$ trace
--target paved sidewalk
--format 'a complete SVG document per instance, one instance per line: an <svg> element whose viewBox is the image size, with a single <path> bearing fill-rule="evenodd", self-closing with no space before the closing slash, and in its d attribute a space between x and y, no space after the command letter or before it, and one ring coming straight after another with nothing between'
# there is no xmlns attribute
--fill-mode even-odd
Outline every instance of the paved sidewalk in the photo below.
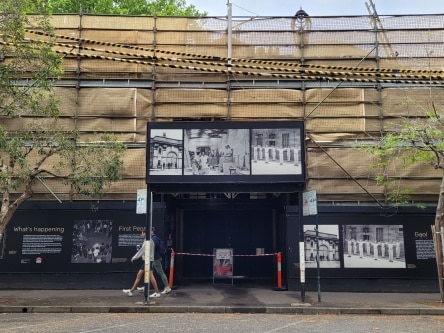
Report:
<svg viewBox="0 0 444 333"><path fill-rule="evenodd" d="M293 291L276 291L270 288L258 287L215 286L204 284L178 287L169 294L146 302L143 293L135 293L133 297L128 297L120 290L107 290L103 289L81 290L0 290L0 313L36 312L105 313L132 313L137 312L188 313L277 313L300 314L348 314L425 315L444 315L444 304L440 302L439 293L374 293L318 292L308 291L305 295L305 302L301 301L301 293Z"/></svg>

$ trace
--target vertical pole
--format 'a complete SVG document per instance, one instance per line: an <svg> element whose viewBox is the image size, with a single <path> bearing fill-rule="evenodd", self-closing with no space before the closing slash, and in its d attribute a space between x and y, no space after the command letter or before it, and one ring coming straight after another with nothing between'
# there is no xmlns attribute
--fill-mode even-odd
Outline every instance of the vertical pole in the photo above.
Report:
<svg viewBox="0 0 444 333"><path fill-rule="evenodd" d="M303 241L299 243L299 247L300 265L300 273L301 291L301 298L302 302L305 302L305 244Z"/></svg>
<svg viewBox="0 0 444 333"><path fill-rule="evenodd" d="M172 247L171 252L170 266L169 275L169 287L171 288L173 287L174 271L174 261L175 253L173 248Z"/></svg>
<svg viewBox="0 0 444 333"><path fill-rule="evenodd" d="M278 288L282 288L282 273L281 269L282 265L282 261L281 252L278 252L277 255L277 286Z"/></svg>
<svg viewBox="0 0 444 333"><path fill-rule="evenodd" d="M148 190L147 195L147 220L145 229L146 229L145 261L144 280L145 284L144 293L146 304L149 304L150 285L150 281L149 277L150 273L150 255L151 239L152 217L152 206L153 208L152 199L152 192Z"/></svg>
<svg viewBox="0 0 444 333"><path fill-rule="evenodd" d="M228 63L231 64L232 50L232 6L229 0L227 0L227 8L228 12L227 13L228 17L227 28L227 34L228 36L227 41L228 39L227 51ZM231 69L231 67L228 67L228 69Z"/></svg>
<svg viewBox="0 0 444 333"><path fill-rule="evenodd" d="M319 231L318 218L318 214L316 214L316 248L317 252L316 256L317 260L317 284L318 298L318 302L321 302L320 283L320 263L319 258L320 260L319 251Z"/></svg>
<svg viewBox="0 0 444 333"><path fill-rule="evenodd" d="M227 70L231 72L232 66L231 68L232 48L232 5L229 0L227 0L227 51L228 65ZM227 77L227 83L226 87L227 93L227 99L226 103L227 107L227 119L230 120L231 118L232 107L231 106L231 76L228 72Z"/></svg>

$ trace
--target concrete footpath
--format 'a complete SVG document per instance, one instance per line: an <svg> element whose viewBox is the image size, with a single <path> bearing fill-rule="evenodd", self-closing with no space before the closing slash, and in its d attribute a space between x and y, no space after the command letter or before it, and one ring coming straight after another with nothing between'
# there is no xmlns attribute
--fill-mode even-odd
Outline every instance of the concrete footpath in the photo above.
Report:
<svg viewBox="0 0 444 333"><path fill-rule="evenodd" d="M379 314L390 315L444 315L444 304L440 302L440 293L362 293L309 291L305 293L305 300L301 301L301 291L274 290L270 288L258 287L242 287L206 284L194 284L174 288L170 293L146 302L143 293L136 293L131 297L126 296L121 290L92 289L74 290L40 290L6 289L0 290L0 313L152 313L268 313L291 314L365 314L375 315Z"/></svg>

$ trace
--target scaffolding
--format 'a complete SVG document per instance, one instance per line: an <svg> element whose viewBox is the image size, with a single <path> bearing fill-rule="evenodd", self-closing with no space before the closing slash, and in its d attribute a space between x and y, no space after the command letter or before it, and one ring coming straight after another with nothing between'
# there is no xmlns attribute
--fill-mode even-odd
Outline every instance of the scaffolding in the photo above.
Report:
<svg viewBox="0 0 444 333"><path fill-rule="evenodd" d="M80 15L53 15L52 20L57 40L54 50L63 57L64 76L56 82L55 89L62 102L60 123L64 130L77 130L81 141L104 132L114 132L128 147L125 157L124 179L112 185L105 198L111 200L135 200L138 189L145 188L146 126L148 122L165 121L189 121L302 120L306 123L308 189L317 190L318 202L377 202L386 200L386 190L374 180L381 170L371 168L371 156L355 147L358 142L377 138L385 133L398 130L402 119L423 115L432 100L440 109L444 109L444 15L379 16L375 12L365 16L314 17L302 11L291 17L147 17ZM404 169L395 162L387 174L402 180L404 186L413 190L412 200L436 203L442 172L428 165ZM73 198L69 188L54 180L45 178L45 182L60 199ZM34 200L52 197L44 185L36 187ZM49 37L31 29L27 31L27 38L45 40Z"/></svg>

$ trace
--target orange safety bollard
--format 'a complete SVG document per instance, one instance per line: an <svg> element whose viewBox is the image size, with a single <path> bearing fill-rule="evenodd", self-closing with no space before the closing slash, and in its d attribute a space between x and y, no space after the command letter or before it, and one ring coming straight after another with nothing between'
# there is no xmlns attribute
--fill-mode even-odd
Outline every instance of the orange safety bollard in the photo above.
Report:
<svg viewBox="0 0 444 333"><path fill-rule="evenodd" d="M282 256L281 252L278 252L277 255L277 287L273 288L273 290L278 291L282 291L287 290L287 288L282 286Z"/></svg>
<svg viewBox="0 0 444 333"><path fill-rule="evenodd" d="M281 264L282 260L281 256L281 252L278 252L277 255L277 286L278 288L282 288L282 279Z"/></svg>
<svg viewBox="0 0 444 333"><path fill-rule="evenodd" d="M171 259L170 263L169 278L169 287L171 288L173 287L174 271L174 258L175 254L174 249L171 249Z"/></svg>

